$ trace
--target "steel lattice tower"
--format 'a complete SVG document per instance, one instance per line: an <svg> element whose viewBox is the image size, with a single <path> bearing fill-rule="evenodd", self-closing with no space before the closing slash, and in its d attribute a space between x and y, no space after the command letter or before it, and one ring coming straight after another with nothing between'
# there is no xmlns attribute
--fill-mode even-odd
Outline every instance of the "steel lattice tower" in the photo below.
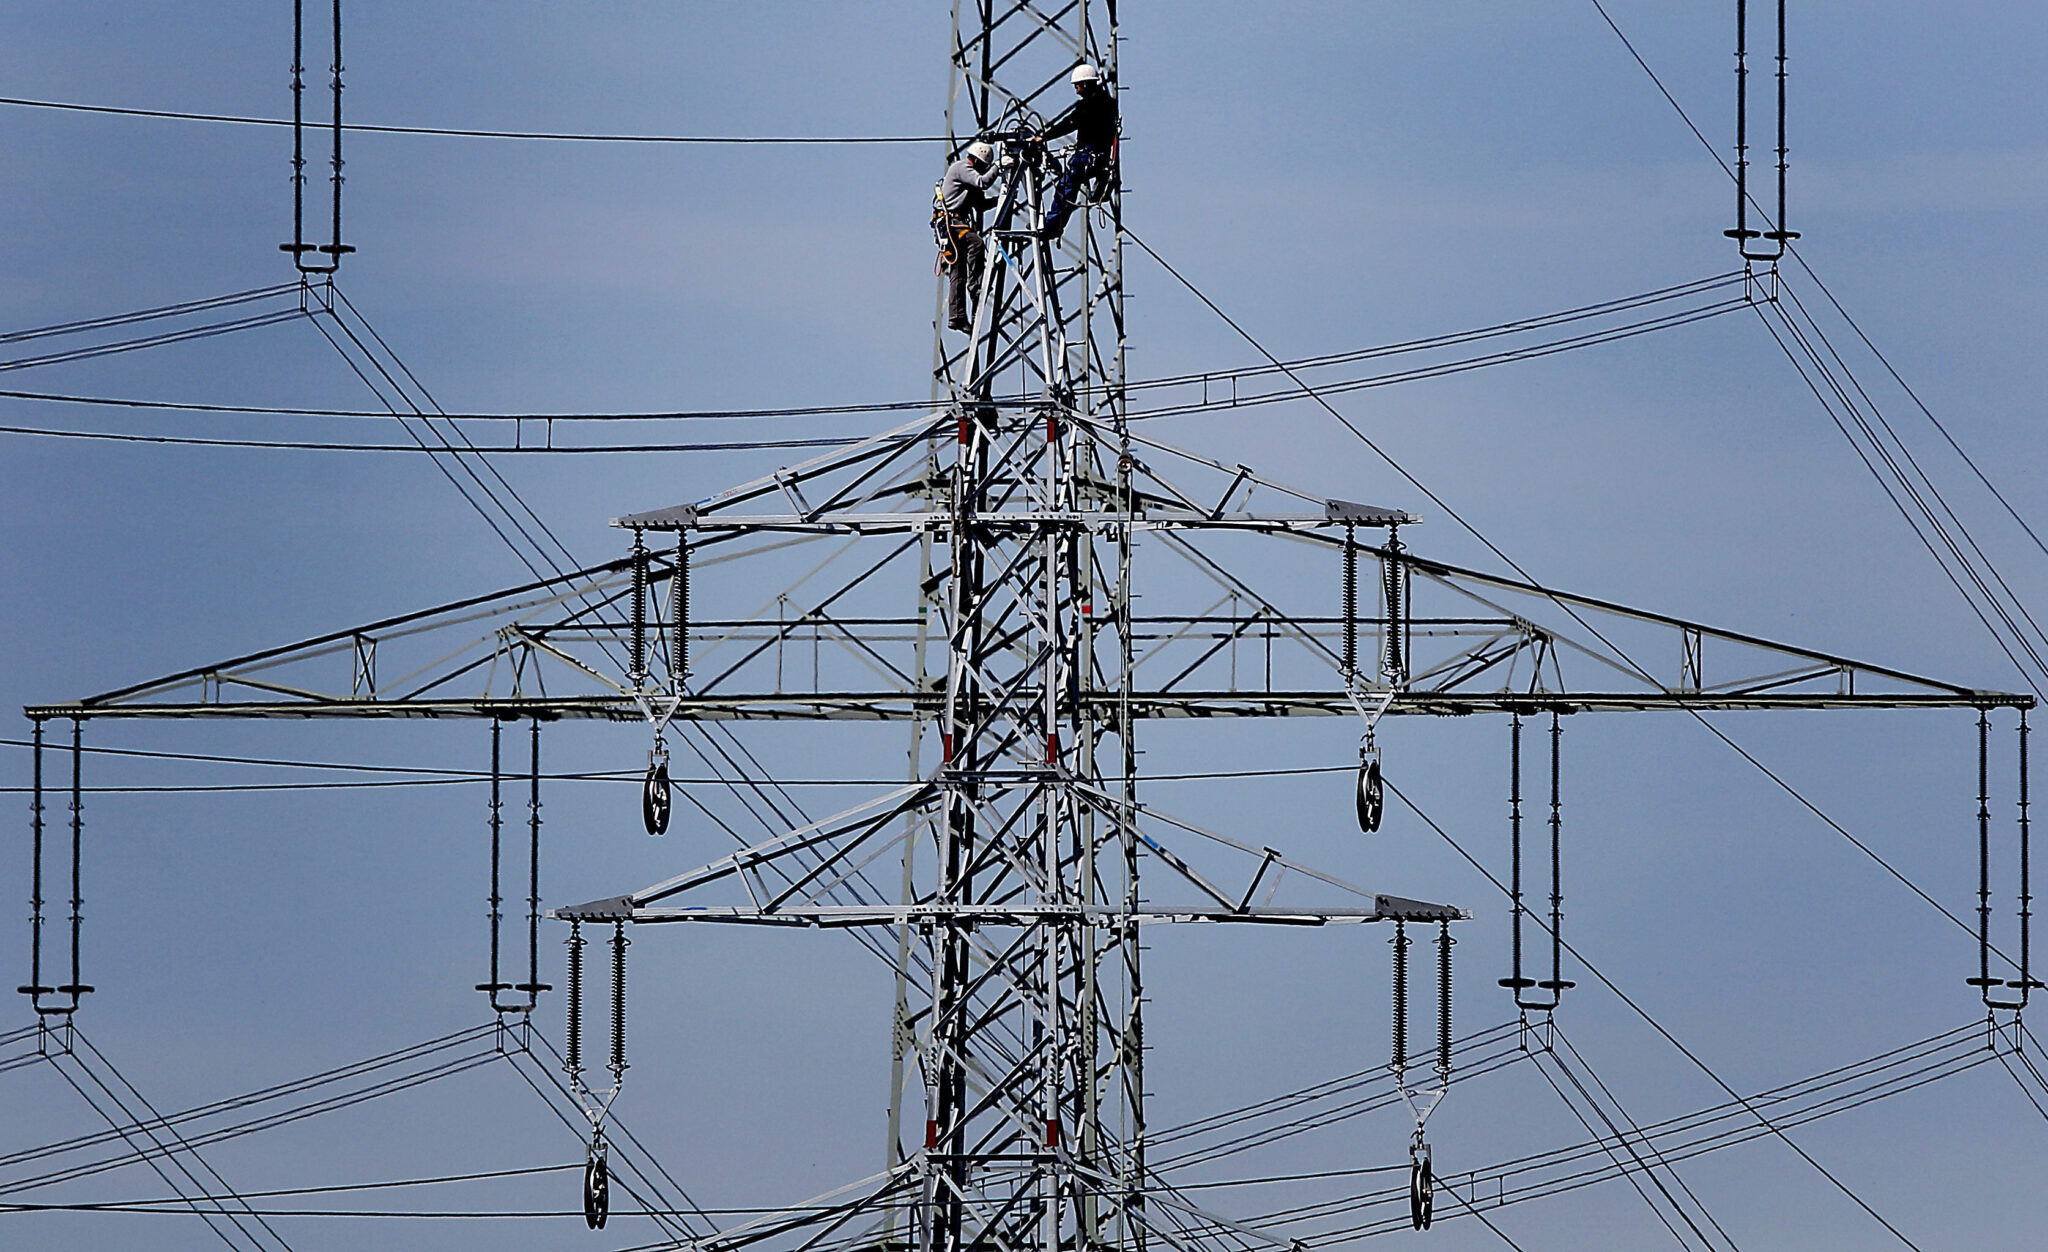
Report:
<svg viewBox="0 0 2048 1252"><path fill-rule="evenodd" d="M1016 170L998 211L977 330L953 353L936 325L939 384L961 412L942 505L957 519L944 552L948 601L919 615L951 624L941 716L914 730L912 771L924 736L936 730L948 770L947 795L925 838L906 841L906 859L928 846L938 872L937 899L968 910L981 901L1036 900L1048 915L1008 934L955 925L937 931L928 992L901 947L890 1133L897 1161L913 1160L902 1108L921 1093L926 1178L917 1241L928 1252L975 1246L1140 1246L1144 1128L1140 948L1136 924L1074 917L1075 905L1135 911L1138 901L1129 630L1130 531L1087 526L1087 511L1130 511L1129 450L1078 436L1077 416L1096 431L1121 432L1124 422L1120 194L1112 177L1102 209L1078 214L1072 243L1060 249L1006 230L1036 225L1048 187L1035 169ZM1033 5L955 4L948 115L951 146L1020 128L1061 108L1068 72L1085 60L1116 82L1116 5L1075 4L1050 20ZM1075 520L1022 527L980 522L1022 505ZM1003 379L1035 404L992 404Z"/></svg>
<svg viewBox="0 0 2048 1252"><path fill-rule="evenodd" d="M937 332L933 407L902 426L697 501L616 519L634 537L630 555L571 573L28 712L34 722L104 718L472 718L491 722L494 798L502 723L531 721L531 879L525 974L498 963L497 801L493 803L492 1008L524 1015L538 1002L540 726L559 719L604 719L649 727L664 772L649 775L649 808L667 810L664 736L710 741L737 721L896 722L910 731L905 785L818 820L804 819L662 882L549 913L585 925L739 924L845 928L894 968L895 993L888 1161L875 1178L696 1239L706 1252L754 1246L838 1252L1027 1252L1146 1247L1159 1205L1187 1206L1147 1167L1140 932L1165 923L1452 922L1466 911L1372 892L1148 805L1138 791L1136 727L1149 719L1391 716L1793 708L2030 707L2028 696L1981 691L1425 559L1395 538L1415 516L1304 491L1130 429L1126 388L1189 383L1125 379L1120 195L1113 177L1056 246L1039 238L1052 172L1025 146L1003 182L974 330L964 342ZM1068 72L1085 59L1117 80L1115 0L955 2L948 132L955 146L1031 133L1064 103ZM779 549L833 545L831 554L755 611L693 612L692 561L772 558ZM1321 584L1232 568L1252 544L1282 545L1333 575ZM1618 667L1586 639L1620 636L1677 664L1667 673ZM1133 546L1143 536L1148 580L1170 560L1183 578L1136 609ZM1283 1241L1201 1213L1239 1247ZM1358 604L1360 562L1379 605ZM783 661L809 644L809 678ZM1215 859L1171 850L1185 836Z"/></svg>

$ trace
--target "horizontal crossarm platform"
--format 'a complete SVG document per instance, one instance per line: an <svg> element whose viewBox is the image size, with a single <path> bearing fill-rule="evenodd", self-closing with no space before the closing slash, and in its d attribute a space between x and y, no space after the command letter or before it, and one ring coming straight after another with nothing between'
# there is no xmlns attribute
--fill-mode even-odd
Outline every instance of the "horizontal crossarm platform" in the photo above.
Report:
<svg viewBox="0 0 2048 1252"><path fill-rule="evenodd" d="M1054 509L977 516L976 530L991 536L1014 521L1019 537L1112 530L1152 533L1149 561L1180 562L1190 576L1152 611L1089 601L1070 606L1079 617L1127 639L1133 650L1129 693L1078 691L1078 707L1100 722L1118 701L1134 719L1347 716L1366 702L1391 716L1502 713L2034 707L2031 694L1982 689L1430 560L1399 547L1356 544L1346 527L1407 519L1408 515L1331 500L1320 513L1119 513ZM622 721L932 720L942 709L922 648L943 656L961 626L942 603L929 617L882 613L854 596L898 578L914 578L924 528L953 526L940 511L712 519L688 508L690 562L710 578L720 562L803 545L831 547L827 561L858 562L846 590L775 598L751 614L676 618L679 548L637 558L642 601L657 610L634 616L635 558L326 634L77 700L27 706L31 719L323 718L570 719ZM1402 587L1396 618L1383 602L1335 616L1336 567L1344 553L1377 566L1364 583ZM997 652L1025 665L1021 615L992 635ZM633 673L627 661L643 635L668 671ZM1345 669L1358 644L1401 663ZM1007 696L1022 705L1036 697L1028 664ZM1329 584L1301 579L1299 568L1328 561Z"/></svg>
<svg viewBox="0 0 2048 1252"><path fill-rule="evenodd" d="M1385 715L1458 716L1497 713L1893 709L2034 708L2032 695L1962 689L1954 693L1816 693L1594 692L1394 693ZM594 696L573 698L384 701L352 699L97 705L86 703L25 706L25 716L42 720L422 718L426 719L642 721L641 707L631 698ZM683 697L677 702L674 721L901 721L936 715L941 697L897 692L769 693L752 696ZM1355 715L1350 697L1341 691L1134 692L1130 699L1131 714L1142 719L1254 718ZM1115 702L1110 696L1087 702L1105 707Z"/></svg>
<svg viewBox="0 0 2048 1252"><path fill-rule="evenodd" d="M1214 905L1152 906L1131 910L1111 905L1053 905L1021 907L924 905L806 906L768 911L741 906L634 906L631 897L618 897L550 910L548 916L560 920L586 922L630 921L637 923L701 922L834 928L838 927L916 925L981 927L1024 926L1050 922L1079 923L1114 930L1127 926L1175 923L1255 923L1312 926L1389 921L1468 921L1473 915L1469 909L1381 895L1374 905L1361 907L1297 908L1255 905L1232 909Z"/></svg>

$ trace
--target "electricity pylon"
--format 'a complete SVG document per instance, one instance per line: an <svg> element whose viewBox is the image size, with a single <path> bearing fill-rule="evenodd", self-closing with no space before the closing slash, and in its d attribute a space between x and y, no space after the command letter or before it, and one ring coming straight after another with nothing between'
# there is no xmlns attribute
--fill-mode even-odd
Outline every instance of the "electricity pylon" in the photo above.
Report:
<svg viewBox="0 0 2048 1252"><path fill-rule="evenodd" d="M617 519L634 537L631 555L581 571L30 712L35 721L136 717L443 717L532 722L536 847L541 723L577 717L643 723L654 733L647 814L666 813L666 738L705 740L741 721L897 722L910 730L905 783L834 815L784 823L756 842L658 883L551 912L574 924L747 924L845 928L895 969L896 997L889 1155L884 1172L823 1198L716 1232L700 1246L915 1247L921 1252L1142 1248L1159 1227L1149 1205L1185 1205L1146 1165L1141 933L1160 924L1450 923L1466 911L1353 886L1268 846L1156 808L1139 794L1138 725L1174 718L1359 717L1369 733L1385 717L1601 710L2029 706L2029 697L1987 692L1426 560L1398 538L1418 516L1304 491L1133 430L1126 411L1119 194L1113 177L1057 246L1039 236L1054 171L1030 145L1020 145L991 224L989 262L970 336L937 344L934 406L898 428L704 499ZM956 3L949 130L956 143L1033 132L1083 59L1116 81L1115 4ZM822 554L756 608L693 613L692 568L701 606L730 600L725 563L767 570L793 552ZM531 954L525 983L490 983L501 1012L529 1009L541 987ZM1614 639L1677 665L1656 675L1612 660ZM735 787L772 785L720 751ZM1281 1242L1203 1213L1240 1243Z"/></svg>

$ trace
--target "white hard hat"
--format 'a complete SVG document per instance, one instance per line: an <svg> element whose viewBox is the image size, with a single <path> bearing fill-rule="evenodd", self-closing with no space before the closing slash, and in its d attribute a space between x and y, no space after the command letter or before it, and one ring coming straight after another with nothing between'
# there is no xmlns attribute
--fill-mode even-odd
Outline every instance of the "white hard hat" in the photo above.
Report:
<svg viewBox="0 0 2048 1252"><path fill-rule="evenodd" d="M986 163L992 159L994 150L991 145L983 141L975 141L966 148L966 155L975 160Z"/></svg>
<svg viewBox="0 0 2048 1252"><path fill-rule="evenodd" d="M1070 83L1078 86L1084 83L1098 83L1102 80L1100 73L1092 64L1084 62L1076 66L1070 75Z"/></svg>

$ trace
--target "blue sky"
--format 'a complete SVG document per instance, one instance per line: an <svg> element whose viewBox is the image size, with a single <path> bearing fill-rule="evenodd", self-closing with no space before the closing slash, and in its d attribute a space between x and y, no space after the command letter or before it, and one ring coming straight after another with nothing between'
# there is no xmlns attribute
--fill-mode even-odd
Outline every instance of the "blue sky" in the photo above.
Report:
<svg viewBox="0 0 2048 1252"><path fill-rule="evenodd" d="M1700 278L1732 267L1728 182L1588 3L1123 4L1126 220L1274 352L1291 358L1494 323ZM448 409L577 412L896 400L926 394L933 304L927 207L937 148L643 147L366 135L349 139L346 292ZM1337 406L1528 571L1553 585L1987 688L2021 684L1754 318L1741 315L1539 361L1344 397ZM184 1107L480 1021L483 799L472 785L383 791L104 795L88 803L87 1032L161 1108ZM410 456L144 446L0 435L0 706L61 700L524 580L524 570L427 463ZM1763 1088L1972 1020L1973 943L1694 724L1586 716L1567 728L1569 927L1590 958L1739 1089ZM1792 21L1792 213L1803 257L2028 520L2048 506L2039 410L2048 162L2040 95L2048 16L2026 5L1796 4ZM939 4L353 3L348 4L348 114L361 122L544 130L716 134L933 134L943 126L948 7ZM794 1201L880 1167L887 1068L887 978L834 936L661 933L636 944L635 1063L619 1107L702 1204ZM48 325L287 279L289 136L280 130L0 108L0 329ZM1381 936L1182 930L1151 949L1154 1120L1173 1122L1374 1063L1386 1046ZM2044 1216L2033 1162L2048 1128L1996 1065L1797 1131L1794 1138L1922 1246L2024 1247ZM288 5L18 5L0 59L11 97L277 117L287 111ZM1730 716L1727 731L1952 911L1974 907L1974 739L1966 713ZM558 1164L581 1150L524 1085L493 1068L214 1153L237 1187L285 1187ZM1412 818L1361 844L1339 778L1264 786L1188 783L1169 796L1354 879L1472 906L1459 1011L1473 1025L1504 1019L1505 911L1487 886ZM317 334L287 325L162 350L7 373L10 389L195 401L355 407L367 398ZM1181 420L1173 439L1311 489L1430 514L1411 538L1421 554L1498 570L1498 563L1319 411L1299 406ZM610 516L682 501L775 468L786 452L505 459L504 472L579 557L621 553ZM1686 1165L1685 1176L1742 1247L1884 1247L1884 1232L1784 1148L1760 1141ZM478 726L89 725L101 746L472 768L487 748ZM1493 722L1398 725L1387 739L1395 779L1495 868L1504 857L1505 727ZM550 903L602 896L689 865L706 845L641 836L627 788L564 784L549 794ZM1607 9L1724 156L1732 144L1731 6L1610 2ZM1582 987L1559 1019L1633 1114L1648 1121L1719 1099L1700 1074L1605 990ZM1549 1089L1529 1074L1454 1093L1433 1129L1442 1169L1464 1169L1581 1135ZM1849 359L2023 601L2040 601L2045 557L1984 495L1874 358ZM1251 350L1153 264L1129 263L1134 375L1248 364ZM1356 742L1349 726L1163 728L1147 766L1343 764ZM1498 1222L1522 1247L1649 1246L1669 1237L1620 1183L1504 1210ZM304 1221L283 1228L297 1247L558 1247L580 1225ZM5 425L303 439L362 433L312 419L150 415L4 399ZM87 1248L208 1246L193 1218L3 1214L9 1244ZM5 1149L91 1131L97 1120L48 1066L6 1073ZM891 768L898 741L775 729L748 740L781 767ZM1407 1127L1364 1119L1282 1164L1399 1161ZM272 780L229 768L93 757L89 779L111 786ZM551 730L551 763L614 770L645 759L636 731ZM534 1209L574 1203L573 1176L548 1173L455 1200ZM124 1200L163 1193L137 1169L74 1184L68 1200ZM0 897L27 901L25 817L0 858ZM1418 1235L1445 1249L1504 1246L1473 1222ZM797 436L880 430L884 415L777 425ZM0 929L0 963L25 971L25 923ZM7 748L3 784L26 784L27 754Z"/></svg>

